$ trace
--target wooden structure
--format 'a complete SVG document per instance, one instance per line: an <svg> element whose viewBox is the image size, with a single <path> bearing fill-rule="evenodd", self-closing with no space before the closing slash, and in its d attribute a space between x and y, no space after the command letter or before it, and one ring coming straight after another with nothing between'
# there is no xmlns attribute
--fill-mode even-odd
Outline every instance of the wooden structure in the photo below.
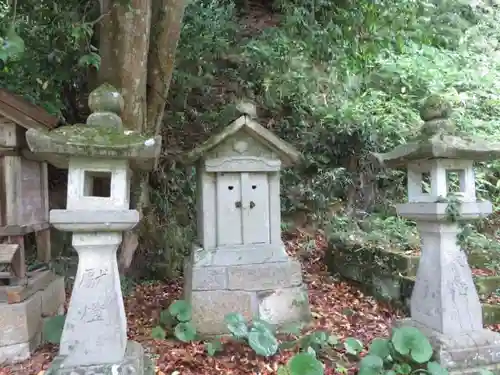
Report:
<svg viewBox="0 0 500 375"><path fill-rule="evenodd" d="M0 302L19 302L24 298L19 295L12 295L12 292L20 293L25 289L34 289L33 293L44 286L30 288L32 277L26 272L24 238L26 234L35 232L38 261L47 263L50 259L50 236L47 162L37 159L30 153L25 140L25 133L27 129L33 128L50 130L57 126L58 119L44 110L5 90L0 89L0 266L2 270L0 274ZM7 301L5 296L10 296Z"/></svg>

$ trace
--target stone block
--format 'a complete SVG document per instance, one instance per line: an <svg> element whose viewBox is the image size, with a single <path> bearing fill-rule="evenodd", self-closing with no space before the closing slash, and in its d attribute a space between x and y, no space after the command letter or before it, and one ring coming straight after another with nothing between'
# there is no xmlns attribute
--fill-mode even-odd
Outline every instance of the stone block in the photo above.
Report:
<svg viewBox="0 0 500 375"><path fill-rule="evenodd" d="M19 362L25 360L30 357L31 353L40 345L43 339L42 334L45 318L64 313L65 291L63 277L55 277L45 289L40 290L22 302L13 304L0 303L0 362L13 363Z"/></svg>
<svg viewBox="0 0 500 375"><path fill-rule="evenodd" d="M0 365L5 364L16 363L24 361L30 358L31 354L38 348L42 341L42 336L41 332L37 332L28 342L24 342L5 346L0 346Z"/></svg>
<svg viewBox="0 0 500 375"><path fill-rule="evenodd" d="M227 267L211 266L206 266L204 267L196 267L192 268L190 272L188 272L191 278L191 286L192 290L221 290L227 288Z"/></svg>
<svg viewBox="0 0 500 375"><path fill-rule="evenodd" d="M0 346L5 346L29 342L37 332L41 332L42 326L42 294L38 292L22 302L14 304L0 303Z"/></svg>
<svg viewBox="0 0 500 375"><path fill-rule="evenodd" d="M299 287L285 288L267 292L257 292L259 314L259 318L264 320L278 328L289 323L309 322L311 316L307 291L304 287L300 286Z"/></svg>
<svg viewBox="0 0 500 375"><path fill-rule="evenodd" d="M200 335L215 335L225 333L229 333L224 323L224 316L229 313L238 312L242 314L245 318L249 320L258 315L258 308L257 295L253 292L220 290L218 291L196 291L192 290L190 294L190 303L192 307L192 321Z"/></svg>
<svg viewBox="0 0 500 375"><path fill-rule="evenodd" d="M151 375L155 374L154 365L150 357L144 352L144 348L138 343L133 341L128 341L123 359L119 362L106 364L93 365L72 367L73 366L65 366L65 356L57 356L52 363L50 367L45 373L47 375L133 375Z"/></svg>
<svg viewBox="0 0 500 375"><path fill-rule="evenodd" d="M290 260L285 262L281 262L257 264L252 264L228 267L228 289L233 290L238 290L257 291L278 289L301 285L302 279L301 267L300 263L294 260Z"/></svg>
<svg viewBox="0 0 500 375"><path fill-rule="evenodd" d="M46 317L64 313L64 304L66 299L66 295L64 277L58 276L48 285L48 287L41 291L42 316Z"/></svg>
<svg viewBox="0 0 500 375"><path fill-rule="evenodd" d="M288 256L285 249L284 245L273 245L265 244L263 245L256 245L234 246L223 247L215 249L204 249L197 246L193 246L192 257L192 261L195 266L224 266L241 265L261 263L280 262L288 260Z"/></svg>

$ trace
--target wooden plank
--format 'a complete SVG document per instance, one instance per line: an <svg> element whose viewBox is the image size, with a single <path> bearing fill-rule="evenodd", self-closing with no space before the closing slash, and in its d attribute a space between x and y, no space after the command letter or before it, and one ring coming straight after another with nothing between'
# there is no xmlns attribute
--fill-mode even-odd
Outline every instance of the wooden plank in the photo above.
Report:
<svg viewBox="0 0 500 375"><path fill-rule="evenodd" d="M15 123L11 121L3 121L0 124L0 145L4 147L19 147L19 139L21 135L19 130L20 126Z"/></svg>
<svg viewBox="0 0 500 375"><path fill-rule="evenodd" d="M11 263L12 273L18 278L23 280L26 276L26 268L25 251L24 236L13 236L7 237L8 243L19 244L19 251L17 251Z"/></svg>
<svg viewBox="0 0 500 375"><path fill-rule="evenodd" d="M0 237L8 236L12 236L23 235L34 232L42 231L50 228L50 224L47 222L42 222L38 223L34 223L26 225L9 225L0 227Z"/></svg>
<svg viewBox="0 0 500 375"><path fill-rule="evenodd" d="M35 234L36 238L37 260L44 263L49 263L51 259L51 243L50 228L42 231L37 231Z"/></svg>
<svg viewBox="0 0 500 375"><path fill-rule="evenodd" d="M45 230L36 232L37 259L42 262L47 263L51 260L51 242L50 229ZM48 166L46 162L41 164L41 195L43 203L44 218L47 223L49 222L49 195L48 172Z"/></svg>
<svg viewBox="0 0 500 375"><path fill-rule="evenodd" d="M0 244L0 264L11 264L14 257L19 250L20 246L17 244Z"/></svg>
<svg viewBox="0 0 500 375"><path fill-rule="evenodd" d="M4 164L3 162L5 197L4 206L5 220L4 225L19 225L24 224L19 221L19 212L22 204L21 193L22 186L21 185L21 158L19 157L7 156L3 158Z"/></svg>
<svg viewBox="0 0 500 375"><path fill-rule="evenodd" d="M47 287L52 281L56 279L56 275L52 271L46 270L41 270L29 273L27 278L22 285L10 286L0 286L0 303L2 302L12 304L19 303L27 299L38 291Z"/></svg>
<svg viewBox="0 0 500 375"><path fill-rule="evenodd" d="M42 164L22 158L20 163L21 167L20 175L21 181L21 187L20 196L18 196L19 215L17 224L29 224L35 222L40 222L47 221L48 217L43 189L45 185L42 180Z"/></svg>
<svg viewBox="0 0 500 375"><path fill-rule="evenodd" d="M4 89L0 89L0 114L8 118L19 125L29 129L29 128L42 129L52 129L56 127L58 123L58 118L49 114L49 113L42 108L35 105L17 95L11 93Z"/></svg>

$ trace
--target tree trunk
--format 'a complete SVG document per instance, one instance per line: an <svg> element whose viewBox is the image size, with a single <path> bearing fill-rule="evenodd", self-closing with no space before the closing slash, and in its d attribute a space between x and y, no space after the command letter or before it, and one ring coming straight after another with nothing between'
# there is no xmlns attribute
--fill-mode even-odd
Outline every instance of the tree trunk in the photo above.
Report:
<svg viewBox="0 0 500 375"><path fill-rule="evenodd" d="M99 24L101 65L99 79L101 83L108 82L121 91L125 105L122 117L126 128L152 134L159 134L175 60L175 55L180 34L185 6L185 0L129 0L130 4L121 3L115 0L101 0L101 14L107 14ZM134 176L131 186L132 194L132 206L142 214L143 208L148 205L149 187L147 174ZM119 259L119 264L122 274L129 269L138 245L138 234L134 231L125 232Z"/></svg>
<svg viewBox="0 0 500 375"><path fill-rule="evenodd" d="M186 3L185 0L155 0L153 7L153 19L151 33L154 42L149 49L148 68L147 114L148 120L148 131L153 132L156 136L160 133L162 121L171 80L175 63L175 55L181 31L184 12Z"/></svg>

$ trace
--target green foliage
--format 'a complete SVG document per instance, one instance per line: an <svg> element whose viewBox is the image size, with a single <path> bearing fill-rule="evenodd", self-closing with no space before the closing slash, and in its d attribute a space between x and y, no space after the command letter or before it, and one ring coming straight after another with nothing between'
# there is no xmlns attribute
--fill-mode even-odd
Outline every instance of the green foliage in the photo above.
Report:
<svg viewBox="0 0 500 375"><path fill-rule="evenodd" d="M419 374L444 375L449 373L436 362L432 361L433 351L429 341L421 331L413 327L401 327L393 330L392 338L388 339L377 338L373 340L369 347L368 354L362 358L359 364L359 375L404 374L402 375Z"/></svg>
<svg viewBox="0 0 500 375"><path fill-rule="evenodd" d="M163 340L167 338L172 334L177 340L184 342L190 342L197 339L197 333L195 328L191 322L191 307L185 300L174 300L166 310L161 311L159 319L159 324L153 328L151 333L152 337L159 340Z"/></svg>
<svg viewBox="0 0 500 375"><path fill-rule="evenodd" d="M10 16L0 17L0 60L4 61L3 68L0 67L0 79L4 88L22 95L27 99L43 107L53 114L59 114L63 106L62 88L65 83L73 81L82 74L87 66L99 67L100 59L96 48L92 45L93 29L93 20L99 16L98 2L88 1L84 2L75 0L65 1L53 1L42 0L34 2L15 2L17 10L8 5L5 9L5 14Z"/></svg>
<svg viewBox="0 0 500 375"><path fill-rule="evenodd" d="M44 322L43 329L43 336L44 340L52 344L59 344L61 339L65 322L66 316L64 315L58 315L51 317L47 318Z"/></svg>

